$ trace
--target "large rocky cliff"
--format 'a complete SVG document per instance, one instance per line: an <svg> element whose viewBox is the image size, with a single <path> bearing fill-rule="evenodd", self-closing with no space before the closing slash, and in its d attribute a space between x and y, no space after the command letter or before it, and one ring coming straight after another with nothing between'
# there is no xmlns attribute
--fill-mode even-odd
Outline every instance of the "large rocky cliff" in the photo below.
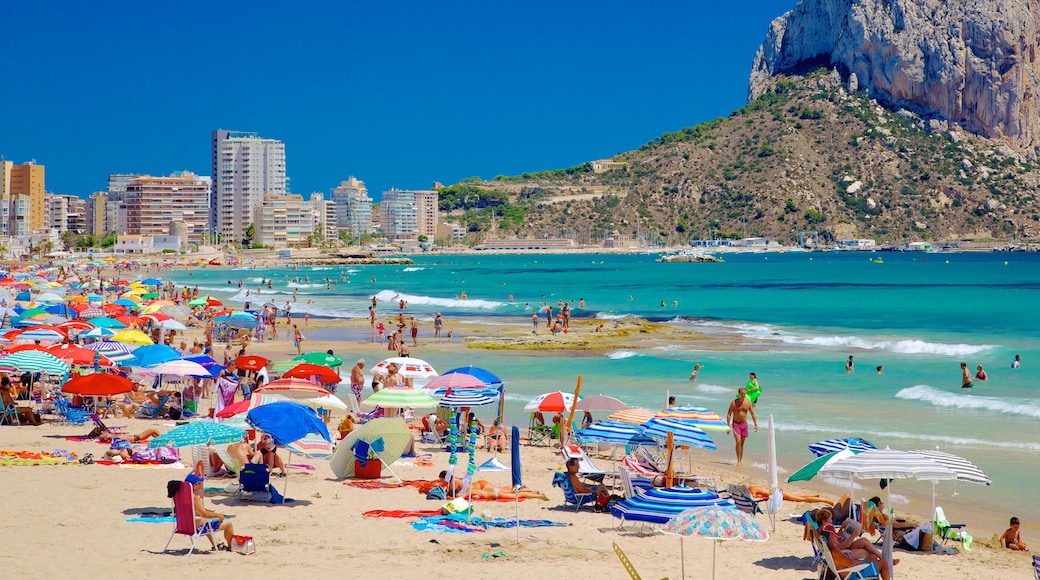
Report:
<svg viewBox="0 0 1040 580"><path fill-rule="evenodd" d="M755 58L749 84L750 101L767 90L774 75L806 72L821 66L837 69L852 89L864 89L873 98L893 108L906 108L922 116L941 119L987 138L1001 138L1018 147L1032 149L1040 146L1040 64L1036 59L1040 43L1040 4L1035 0L800 0L794 9L773 21L766 37Z"/></svg>

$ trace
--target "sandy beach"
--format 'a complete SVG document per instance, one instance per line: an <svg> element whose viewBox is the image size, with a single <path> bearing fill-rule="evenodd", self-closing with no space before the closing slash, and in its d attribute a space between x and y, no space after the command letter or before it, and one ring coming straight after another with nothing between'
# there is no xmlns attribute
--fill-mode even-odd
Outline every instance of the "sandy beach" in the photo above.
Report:
<svg viewBox="0 0 1040 580"><path fill-rule="evenodd" d="M26 466L9 464L0 468L12 515L0 523L4 536L16 540L0 557L7 578L34 578L75 572L90 577L180 577L198 572L228 578L270 576L346 574L363 578L397 578L446 573L470 578L571 577L627 578L611 546L616 542L644 578L680 578L680 539L630 523L618 531L618 520L603 514L563 506L562 492L551 487L552 474L564 463L554 447L522 446L524 484L545 493L551 501L527 500L520 504L521 518L568 523L565 527L524 527L518 544L515 529L491 528L483 533L449 534L414 530L407 519L363 517L365 510L430 510L444 503L428 500L411 487L372 490L359 488L335 479L325 460L292 460L313 466L314 470L291 468L289 477L272 481L296 502L284 505L249 503L216 491L207 492L206 506L232 517L236 533L253 536L258 552L252 556L208 551L208 541L201 540L202 552L185 558L187 537L174 537L171 554L160 554L174 526L170 523L125 522L139 512L169 510L165 482L186 477L188 469L93 465ZM802 526L786 519L816 505L786 502L768 542L727 542L717 546L718 574L782 579L812 578L810 545L802 539ZM897 551L899 577L1032 578L1028 554L998 549L990 533L969 527L976 539L969 553L942 555ZM60 424L50 419L42 426L0 427L1 448L13 451L49 452L58 449L100 457L108 447L94 442L67 441L66 436L85 435L89 427ZM351 342L307 340L305 350L367 351L373 347L353 341L366 338L367 321L334 321L310 319L308 333L341 332ZM432 479L448 464L448 453L432 445L417 443L418 452L431 454L433 466L417 466L406 459L393 469L404 479ZM712 542L693 537L684 539L687 578L710 578ZM693 463L696 475L714 477L720 485L731 482L765 484L761 479L740 473L720 459ZM280 360L296 353L285 340L250 345L249 352ZM109 418L110 425L125 425L131 434L152 426L163 432L173 427L173 421ZM621 326L603 333L599 345L582 344L575 349L610 348L614 341L633 340ZM511 327L467 327L467 333L518 339L523 332ZM495 518L513 515L513 503L476 502L476 513L488 510ZM465 349L467 344L457 339L452 343L424 344L412 354L433 349ZM509 485L509 473L480 474L496 485ZM206 488L219 489L234 479L209 479ZM767 516L759 515L758 523L769 528ZM393 481L385 469L381 481ZM959 542L948 544L960 552Z"/></svg>

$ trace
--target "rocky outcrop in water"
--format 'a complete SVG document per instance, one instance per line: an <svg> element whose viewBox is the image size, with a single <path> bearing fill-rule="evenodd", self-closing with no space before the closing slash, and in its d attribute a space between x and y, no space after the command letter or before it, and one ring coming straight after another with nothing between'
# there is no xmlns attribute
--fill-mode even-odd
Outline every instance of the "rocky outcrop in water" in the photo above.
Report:
<svg viewBox="0 0 1040 580"><path fill-rule="evenodd" d="M1040 4L1033 0L799 0L795 8L772 22L765 40L756 55L749 83L749 96L751 101L768 89L772 75L805 73L821 66L837 69L851 90L861 89L893 109L906 108L922 116L942 119L987 138L1004 138L1022 148L1040 146L1040 65L1035 61L1040 43Z"/></svg>

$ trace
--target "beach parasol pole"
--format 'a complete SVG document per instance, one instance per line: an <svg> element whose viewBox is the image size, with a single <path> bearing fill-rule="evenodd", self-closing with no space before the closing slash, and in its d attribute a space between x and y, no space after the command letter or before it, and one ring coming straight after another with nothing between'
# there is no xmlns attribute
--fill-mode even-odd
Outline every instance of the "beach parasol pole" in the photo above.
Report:
<svg viewBox="0 0 1040 580"><path fill-rule="evenodd" d="M453 499L455 497L453 481L455 468L457 461L457 449L458 433L456 415L456 411L454 407L450 407L449 432L448 440L450 449L449 464L446 477L449 489L448 491Z"/></svg>
<svg viewBox="0 0 1040 580"><path fill-rule="evenodd" d="M518 426L513 425L511 431L511 482L515 497L516 533L517 542L519 545L520 539L519 498L518 491L523 488L522 477L522 473L520 459L520 432Z"/></svg>
<svg viewBox="0 0 1040 580"><path fill-rule="evenodd" d="M582 377L580 374L577 378L577 382L568 418L565 424L561 426L560 441L561 448L564 446L567 432L569 431L572 425L576 411L576 407L578 402L582 384Z"/></svg>
<svg viewBox="0 0 1040 580"><path fill-rule="evenodd" d="M670 487L673 486L674 480L674 472L672 464L674 449L674 433L668 430L667 434L666 443L668 450L668 458L665 478L666 476L666 487Z"/></svg>

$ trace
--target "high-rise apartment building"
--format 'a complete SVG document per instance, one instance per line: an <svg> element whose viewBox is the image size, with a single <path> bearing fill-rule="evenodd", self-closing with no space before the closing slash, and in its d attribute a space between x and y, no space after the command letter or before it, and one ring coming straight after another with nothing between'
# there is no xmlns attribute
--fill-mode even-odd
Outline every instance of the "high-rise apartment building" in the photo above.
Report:
<svg viewBox="0 0 1040 580"><path fill-rule="evenodd" d="M47 196L49 209L47 226L60 232L70 231L79 234L85 233L87 229L87 201L73 195L52 194Z"/></svg>
<svg viewBox="0 0 1040 580"><path fill-rule="evenodd" d="M13 168L13 162L4 160L0 160L0 235L5 236L9 235L10 202L11 194L11 176Z"/></svg>
<svg viewBox="0 0 1040 580"><path fill-rule="evenodd" d="M110 174L108 179L107 200L105 208L105 223L102 235L109 232L127 233L126 207L125 202L127 186L138 174Z"/></svg>
<svg viewBox="0 0 1040 580"><path fill-rule="evenodd" d="M186 171L164 177L156 177L145 175L133 177L126 186L125 196L126 220L126 234L160 236L166 235L170 230L171 223L182 222L185 228L188 243L201 243L204 235L208 233L210 188L209 179Z"/></svg>
<svg viewBox="0 0 1040 580"><path fill-rule="evenodd" d="M302 196L293 194L266 195L261 203L254 208L253 221L255 234L254 242L272 246L302 245L307 242L313 231L314 223L310 202L304 200Z"/></svg>
<svg viewBox="0 0 1040 580"><path fill-rule="evenodd" d="M230 131L220 129L212 131L212 191L210 211L210 226L213 234L218 235L222 242L237 242L243 239L247 227L253 220L255 208L261 205L268 195L280 196L287 193L286 169L284 144L279 140L261 138L257 133Z"/></svg>
<svg viewBox="0 0 1040 580"><path fill-rule="evenodd" d="M30 162L20 165L12 165L11 170L11 195L8 234L14 236L27 236L35 229L46 227L45 186L45 169L43 165L39 165L34 162Z"/></svg>
<svg viewBox="0 0 1040 580"><path fill-rule="evenodd" d="M106 230L106 207L108 199L108 191L99 191L91 194L87 204L87 230L89 234L96 236L102 236L110 230Z"/></svg>
<svg viewBox="0 0 1040 580"><path fill-rule="evenodd" d="M372 232L372 201L363 182L352 176L332 190L332 200L335 205L336 227L347 230L353 239L357 239L363 234Z"/></svg>
<svg viewBox="0 0 1040 580"><path fill-rule="evenodd" d="M438 195L436 191L418 190L402 190L392 189L383 193L383 197L379 207L379 215L382 232L388 239L397 240L414 239L423 234L432 240L436 235L438 216Z"/></svg>
<svg viewBox="0 0 1040 580"><path fill-rule="evenodd" d="M330 200L326 200L323 193L319 192L313 192L309 201L315 226L315 231L318 231L319 224L322 228L321 232L323 240L327 242L333 242L337 240L338 236L338 230L336 224L336 206L334 202Z"/></svg>

